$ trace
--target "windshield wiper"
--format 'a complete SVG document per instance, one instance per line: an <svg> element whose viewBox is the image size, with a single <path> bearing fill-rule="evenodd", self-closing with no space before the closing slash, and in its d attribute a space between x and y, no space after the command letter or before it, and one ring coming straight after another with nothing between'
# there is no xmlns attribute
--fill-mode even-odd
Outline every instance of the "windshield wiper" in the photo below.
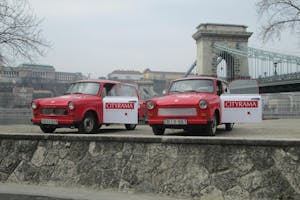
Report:
<svg viewBox="0 0 300 200"><path fill-rule="evenodd" d="M198 92L200 91L194 90L186 90L183 92Z"/></svg>
<svg viewBox="0 0 300 200"><path fill-rule="evenodd" d="M179 93L184 91L173 90L168 92L171 93Z"/></svg>
<svg viewBox="0 0 300 200"><path fill-rule="evenodd" d="M81 92L73 92L75 93L70 93L73 94L85 94Z"/></svg>

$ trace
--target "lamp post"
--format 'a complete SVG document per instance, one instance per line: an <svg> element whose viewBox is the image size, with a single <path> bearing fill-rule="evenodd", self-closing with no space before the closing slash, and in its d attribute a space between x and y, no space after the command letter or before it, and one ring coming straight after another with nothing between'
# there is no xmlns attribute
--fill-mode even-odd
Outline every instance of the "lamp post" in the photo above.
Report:
<svg viewBox="0 0 300 200"><path fill-rule="evenodd" d="M277 66L278 62L274 62L274 66L275 70L274 71L274 75L277 76L278 75L277 70Z"/></svg>

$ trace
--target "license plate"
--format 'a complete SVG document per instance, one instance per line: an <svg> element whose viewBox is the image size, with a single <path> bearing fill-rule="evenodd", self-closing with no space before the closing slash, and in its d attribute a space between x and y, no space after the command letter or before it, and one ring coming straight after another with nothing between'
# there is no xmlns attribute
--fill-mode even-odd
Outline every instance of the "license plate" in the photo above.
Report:
<svg viewBox="0 0 300 200"><path fill-rule="evenodd" d="M41 123L44 124L55 125L59 124L58 123L57 119L41 119Z"/></svg>
<svg viewBox="0 0 300 200"><path fill-rule="evenodd" d="M187 125L187 120L185 119L165 119L164 122L165 125Z"/></svg>

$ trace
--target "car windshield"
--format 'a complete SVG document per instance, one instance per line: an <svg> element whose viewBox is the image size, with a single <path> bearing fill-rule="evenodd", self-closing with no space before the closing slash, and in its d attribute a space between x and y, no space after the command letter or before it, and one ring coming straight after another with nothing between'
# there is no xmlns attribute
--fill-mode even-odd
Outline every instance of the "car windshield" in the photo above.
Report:
<svg viewBox="0 0 300 200"><path fill-rule="evenodd" d="M97 95L99 91L100 85L99 83L89 82L78 82L70 85L69 89L67 90L66 94L82 94Z"/></svg>
<svg viewBox="0 0 300 200"><path fill-rule="evenodd" d="M199 79L188 79L184 80L174 81L169 90L169 93L173 93L186 92L200 92L213 93L214 91L214 87L213 80Z"/></svg>

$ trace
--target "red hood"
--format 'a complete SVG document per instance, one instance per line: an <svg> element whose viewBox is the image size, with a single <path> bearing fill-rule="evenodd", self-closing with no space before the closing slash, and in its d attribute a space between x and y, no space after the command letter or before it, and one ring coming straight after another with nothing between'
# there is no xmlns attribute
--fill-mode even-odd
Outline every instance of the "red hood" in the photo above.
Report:
<svg viewBox="0 0 300 200"><path fill-rule="evenodd" d="M81 101L86 103L87 100L94 100L99 97L91 95L79 94L71 94L69 95L65 95L57 97L49 98L43 98L36 100L40 105L46 105L61 106L65 106L69 104L67 103L71 101L74 103Z"/></svg>
<svg viewBox="0 0 300 200"><path fill-rule="evenodd" d="M175 93L177 94L173 94L157 98L154 98L153 100L157 105L162 106L183 105L198 105L199 101L203 99L207 99L208 97L212 95L213 94L203 93Z"/></svg>

